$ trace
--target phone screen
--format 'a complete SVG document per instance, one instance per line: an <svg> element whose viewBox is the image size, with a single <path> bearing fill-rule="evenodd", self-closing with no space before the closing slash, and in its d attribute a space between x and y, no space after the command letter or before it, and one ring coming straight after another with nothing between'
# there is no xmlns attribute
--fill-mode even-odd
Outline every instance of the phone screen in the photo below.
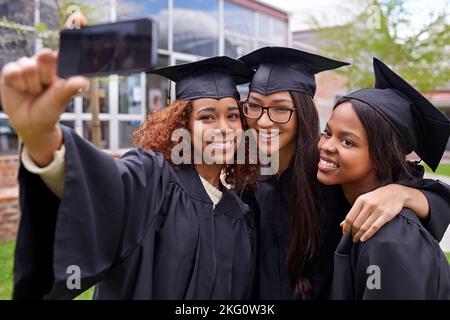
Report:
<svg viewBox="0 0 450 320"><path fill-rule="evenodd" d="M154 21L149 18L90 26L79 29L63 30L60 35L60 42L58 72L58 76L65 78L76 75L91 76L96 76L112 74L126 74L150 71L156 64L157 53L156 52L156 34Z"/></svg>

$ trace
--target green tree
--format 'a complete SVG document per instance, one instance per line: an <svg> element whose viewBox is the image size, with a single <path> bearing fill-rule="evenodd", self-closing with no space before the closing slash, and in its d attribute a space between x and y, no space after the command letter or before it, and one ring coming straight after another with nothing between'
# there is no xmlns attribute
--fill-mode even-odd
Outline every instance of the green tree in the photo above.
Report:
<svg viewBox="0 0 450 320"><path fill-rule="evenodd" d="M59 39L59 34L60 30L64 29L66 21L69 15L79 10L91 23L95 20L92 16L95 11L95 8L80 2L73 1L67 0L53 0L56 11L59 27L57 30L51 30L46 23L40 22L35 25L36 35L38 38L42 39L44 47L57 48L58 43Z"/></svg>
<svg viewBox="0 0 450 320"><path fill-rule="evenodd" d="M360 0L358 4L358 10L349 21L338 27L324 27L324 21L317 18L311 18L310 22L318 37L319 49L323 53L337 59L342 59L351 63L352 67L339 69L337 72L345 76L348 80L348 85L350 89L373 86L373 76L371 64L372 57L376 57L382 60L392 67L422 92L429 92L438 87L447 85L450 80L450 33L448 1L440 12L429 12L428 21L418 28L418 24L416 18L407 5L407 0ZM349 16L350 6L341 12L343 16Z"/></svg>
<svg viewBox="0 0 450 320"><path fill-rule="evenodd" d="M95 8L80 2L67 0L53 0L53 3L57 17L59 28L55 30L50 28L46 23L42 22L35 24L31 31L27 28L19 24L12 21L5 16L0 16L0 25L6 27L15 32L18 38L26 38L27 34L33 32L37 38L42 40L44 47L57 48L59 37L59 32L63 29L68 16L78 9L91 23L95 21L93 14L95 12ZM27 56L33 53L26 52Z"/></svg>

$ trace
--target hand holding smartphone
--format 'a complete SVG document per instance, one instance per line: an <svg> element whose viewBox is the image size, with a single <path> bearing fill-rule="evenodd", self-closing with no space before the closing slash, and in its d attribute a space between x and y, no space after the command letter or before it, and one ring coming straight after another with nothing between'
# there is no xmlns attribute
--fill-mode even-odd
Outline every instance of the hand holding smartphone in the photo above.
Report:
<svg viewBox="0 0 450 320"><path fill-rule="evenodd" d="M123 75L142 72L149 72L157 65L157 24L152 18L146 18L89 26L78 29L68 29L60 32L60 42L58 72L59 77L66 78L77 75L89 77L117 74Z"/></svg>

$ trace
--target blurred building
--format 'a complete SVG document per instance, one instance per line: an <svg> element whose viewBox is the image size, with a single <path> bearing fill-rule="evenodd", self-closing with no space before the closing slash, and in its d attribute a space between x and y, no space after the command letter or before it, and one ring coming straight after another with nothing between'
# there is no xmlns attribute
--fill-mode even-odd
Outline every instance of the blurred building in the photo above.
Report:
<svg viewBox="0 0 450 320"><path fill-rule="evenodd" d="M91 23L101 23L150 16L159 22L158 67L189 62L216 55L225 55L237 57L260 47L270 45L289 45L289 18L288 13L253 0L83 0L74 2L84 5L90 11ZM136 130L149 111L160 108L166 103L170 83L162 77L142 73L126 77L111 76L100 79L100 114L103 148L115 152L131 147L132 132ZM0 19L0 69L7 62L31 55L42 46L42 41L34 36L33 27L40 22L55 30L60 28L56 0L0 0L0 18L4 17L18 25L14 27ZM69 126L86 139L92 140L91 119L88 96L80 96L71 101L62 117L62 123ZM4 155L17 154L18 144L17 137L8 125L6 114L2 112L0 105L0 156Z"/></svg>

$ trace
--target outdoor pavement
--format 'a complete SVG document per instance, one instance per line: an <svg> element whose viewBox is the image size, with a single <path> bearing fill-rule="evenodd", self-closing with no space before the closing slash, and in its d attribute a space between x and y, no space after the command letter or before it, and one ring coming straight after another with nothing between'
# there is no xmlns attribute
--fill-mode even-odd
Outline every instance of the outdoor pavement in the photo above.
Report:
<svg viewBox="0 0 450 320"><path fill-rule="evenodd" d="M447 229L446 233L445 233L443 238L440 243L441 249L445 252L450 252L450 225Z"/></svg>
<svg viewBox="0 0 450 320"><path fill-rule="evenodd" d="M450 226L449 226L440 244L441 247L444 252L450 252ZM450 177L437 175L436 174L428 173L429 172L425 173L425 177L427 178L440 180L450 185Z"/></svg>
<svg viewBox="0 0 450 320"><path fill-rule="evenodd" d="M450 185L450 177L448 176L443 176L432 173L425 172L425 178L433 179L438 180L440 180Z"/></svg>

